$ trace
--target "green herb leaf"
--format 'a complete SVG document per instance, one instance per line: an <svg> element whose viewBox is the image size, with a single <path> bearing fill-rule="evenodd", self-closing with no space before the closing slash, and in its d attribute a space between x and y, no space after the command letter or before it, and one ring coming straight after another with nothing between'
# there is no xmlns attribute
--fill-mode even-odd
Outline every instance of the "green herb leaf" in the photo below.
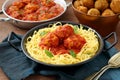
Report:
<svg viewBox="0 0 120 80"><path fill-rule="evenodd" d="M76 53L72 50L69 51L69 52L71 56L75 58L76 57Z"/></svg>
<svg viewBox="0 0 120 80"><path fill-rule="evenodd" d="M40 36L43 36L49 32L43 31L40 33Z"/></svg>
<svg viewBox="0 0 120 80"><path fill-rule="evenodd" d="M79 27L78 26L74 26L73 28L75 33L77 33L77 31Z"/></svg>
<svg viewBox="0 0 120 80"><path fill-rule="evenodd" d="M46 55L51 58L52 56L53 58L53 56L52 52L51 52L47 50L45 50Z"/></svg>

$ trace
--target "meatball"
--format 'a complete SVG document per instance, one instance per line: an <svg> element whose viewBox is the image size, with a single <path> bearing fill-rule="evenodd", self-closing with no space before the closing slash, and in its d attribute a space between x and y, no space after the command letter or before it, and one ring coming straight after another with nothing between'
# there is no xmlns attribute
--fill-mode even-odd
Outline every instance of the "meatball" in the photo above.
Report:
<svg viewBox="0 0 120 80"><path fill-rule="evenodd" d="M42 12L42 14L47 12L49 9L48 7L42 6L44 7L40 7L36 12L37 14L41 14Z"/></svg>
<svg viewBox="0 0 120 80"><path fill-rule="evenodd" d="M66 38L71 35L74 34L74 31L72 27L68 25L62 25L64 26L59 26L54 32L54 34L58 36L60 38L58 39L62 39Z"/></svg>
<svg viewBox="0 0 120 80"><path fill-rule="evenodd" d="M110 3L110 7L114 13L120 13L120 0L112 0L111 5Z"/></svg>
<svg viewBox="0 0 120 80"><path fill-rule="evenodd" d="M72 35L66 39L64 41L64 46L68 49L81 49L82 47L86 42L86 40L82 37L79 35L73 34L75 35Z"/></svg>
<svg viewBox="0 0 120 80"><path fill-rule="evenodd" d="M43 13L39 15L38 14L38 19L39 21L43 20L47 20L48 19L47 15L49 14L47 13Z"/></svg>
<svg viewBox="0 0 120 80"><path fill-rule="evenodd" d="M95 8L90 8L92 9L88 10L87 15L95 16L99 16L100 15L100 11L99 10Z"/></svg>
<svg viewBox="0 0 120 80"><path fill-rule="evenodd" d="M88 8L93 8L94 6L94 0L81 0L84 6Z"/></svg>
<svg viewBox="0 0 120 80"><path fill-rule="evenodd" d="M31 3L32 0L21 0L22 2L26 4Z"/></svg>
<svg viewBox="0 0 120 80"><path fill-rule="evenodd" d="M109 6L108 2L105 0L97 0L94 5L96 9L103 11L104 10Z"/></svg>
<svg viewBox="0 0 120 80"><path fill-rule="evenodd" d="M41 5L49 7L55 6L55 4L54 0L40 0L39 4L40 2L41 4Z"/></svg>
<svg viewBox="0 0 120 80"><path fill-rule="evenodd" d="M83 5L81 0L76 0L74 3L74 7L77 8L78 6L82 6Z"/></svg>
<svg viewBox="0 0 120 80"><path fill-rule="evenodd" d="M19 8L16 6L11 6L7 9L7 13L10 14L15 11L19 11Z"/></svg>
<svg viewBox="0 0 120 80"><path fill-rule="evenodd" d="M59 45L59 38L53 33L49 33L44 37L42 38L39 44L39 46L45 45L44 46L50 47L52 47L50 46L55 47Z"/></svg>
<svg viewBox="0 0 120 80"><path fill-rule="evenodd" d="M56 55L57 54L62 54L69 53L68 50L65 49L64 45L60 45L56 47L53 47L49 48L50 51Z"/></svg>
<svg viewBox="0 0 120 80"><path fill-rule="evenodd" d="M31 13L39 9L39 5L31 3L28 3L24 8L25 12L23 13L27 14Z"/></svg>
<svg viewBox="0 0 120 80"><path fill-rule="evenodd" d="M105 11L104 9L104 13L103 11L102 16L112 16L116 14L110 9L106 9Z"/></svg>
<svg viewBox="0 0 120 80"><path fill-rule="evenodd" d="M19 9L24 7L25 5L25 3L19 1L17 2L13 2L12 6L13 4L13 6L17 6Z"/></svg>
<svg viewBox="0 0 120 80"><path fill-rule="evenodd" d="M23 17L22 20L35 21L37 21L37 17L39 17L34 13L30 13L32 14L29 14Z"/></svg>
<svg viewBox="0 0 120 80"><path fill-rule="evenodd" d="M79 11L85 13L87 13L88 10L87 7L82 6L78 6L77 9Z"/></svg>
<svg viewBox="0 0 120 80"><path fill-rule="evenodd" d="M18 18L19 20L20 16L21 16L19 11L14 11L9 15L15 18Z"/></svg>

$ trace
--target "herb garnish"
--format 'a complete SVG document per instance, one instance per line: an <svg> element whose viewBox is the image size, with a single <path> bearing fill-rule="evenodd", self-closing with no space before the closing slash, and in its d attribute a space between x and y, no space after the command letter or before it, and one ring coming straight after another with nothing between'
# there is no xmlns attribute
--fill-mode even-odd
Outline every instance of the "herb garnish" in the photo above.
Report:
<svg viewBox="0 0 120 80"><path fill-rule="evenodd" d="M49 32L43 31L41 33L40 31L40 36L43 36Z"/></svg>
<svg viewBox="0 0 120 80"><path fill-rule="evenodd" d="M50 51L45 49L45 52L47 56L51 58L52 57L53 57L52 51L51 53Z"/></svg>
<svg viewBox="0 0 120 80"><path fill-rule="evenodd" d="M74 26L73 29L74 29L74 33L77 33L78 28L80 28L78 26Z"/></svg>
<svg viewBox="0 0 120 80"><path fill-rule="evenodd" d="M75 58L76 57L76 53L72 50L69 51L69 52L71 56Z"/></svg>

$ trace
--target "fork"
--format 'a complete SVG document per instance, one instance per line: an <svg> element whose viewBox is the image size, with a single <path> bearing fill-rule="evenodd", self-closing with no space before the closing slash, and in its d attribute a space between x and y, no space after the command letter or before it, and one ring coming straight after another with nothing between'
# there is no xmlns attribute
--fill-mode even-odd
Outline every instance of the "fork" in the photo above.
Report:
<svg viewBox="0 0 120 80"><path fill-rule="evenodd" d="M111 68L119 68L120 66L120 52L117 52L116 54L112 56L108 62L108 65L104 66L101 70L91 75L84 80L97 80L102 76L105 71Z"/></svg>

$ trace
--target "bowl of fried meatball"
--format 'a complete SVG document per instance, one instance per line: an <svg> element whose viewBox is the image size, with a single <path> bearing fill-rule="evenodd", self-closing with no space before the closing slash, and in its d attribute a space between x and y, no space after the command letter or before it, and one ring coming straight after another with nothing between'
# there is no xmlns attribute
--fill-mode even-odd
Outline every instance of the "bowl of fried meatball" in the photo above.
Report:
<svg viewBox="0 0 120 80"><path fill-rule="evenodd" d="M100 33L103 37L115 31L118 23L120 19L120 0L73 0L72 3L72 5L73 11L79 22L86 25L90 26Z"/></svg>

